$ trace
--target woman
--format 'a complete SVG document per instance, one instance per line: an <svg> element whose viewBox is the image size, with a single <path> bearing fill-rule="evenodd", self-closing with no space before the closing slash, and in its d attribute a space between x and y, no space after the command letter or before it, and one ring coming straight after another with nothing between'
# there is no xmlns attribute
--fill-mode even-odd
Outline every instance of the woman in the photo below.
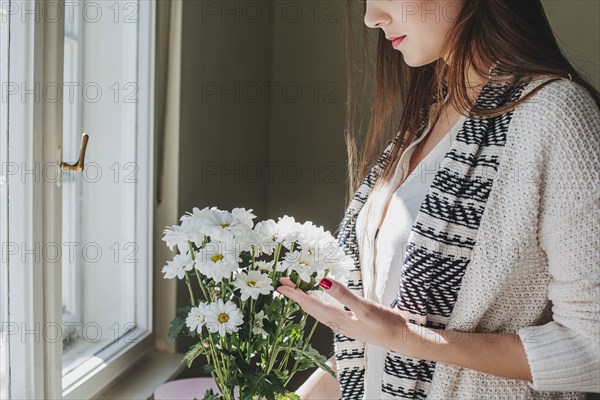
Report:
<svg viewBox="0 0 600 400"><path fill-rule="evenodd" d="M338 380L318 369L296 392L305 399L459 398L470 399L556 398L583 399L586 392L599 392L600 272L600 95L568 62L559 49L539 0L502 0L394 1L366 0L363 11L365 26L378 30L376 78L372 115L360 164L356 163L353 115L348 119L347 140L349 148L350 200L339 228L338 242L356 261L346 284L323 278L322 288L343 305L326 304L303 293L286 277L278 291L299 303L302 308L334 331L335 355L329 360ZM353 79L349 77L350 115L354 111ZM382 154L380 144L388 142ZM399 125L392 122L400 114Z"/></svg>

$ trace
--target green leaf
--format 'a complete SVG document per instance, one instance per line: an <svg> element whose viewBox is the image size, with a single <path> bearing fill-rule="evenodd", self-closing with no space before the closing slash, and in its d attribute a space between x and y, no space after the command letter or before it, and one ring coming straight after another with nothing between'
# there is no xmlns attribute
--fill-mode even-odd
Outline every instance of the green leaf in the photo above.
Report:
<svg viewBox="0 0 600 400"><path fill-rule="evenodd" d="M185 359L187 363L188 368L190 368L194 360L199 356L205 353L205 348L201 341L199 342L189 348L188 352L185 355Z"/></svg>
<svg viewBox="0 0 600 400"><path fill-rule="evenodd" d="M185 321L192 307L189 306L185 307L180 307L177 311L177 317L170 322L170 326L168 330L168 338L169 342L176 338L179 334L185 325ZM195 331L194 333L192 336L195 336Z"/></svg>
<svg viewBox="0 0 600 400"><path fill-rule="evenodd" d="M300 360L301 363L305 357L320 368L324 370L329 373L333 377L337 379L334 371L326 364L327 358L321 354L309 344L301 355L301 350L297 349L293 349L297 356Z"/></svg>
<svg viewBox="0 0 600 400"><path fill-rule="evenodd" d="M216 350L217 352L226 356L229 358L235 359L235 358L239 355L223 347L220 348L216 348Z"/></svg>
<svg viewBox="0 0 600 400"><path fill-rule="evenodd" d="M282 371L280 371L276 369L274 369L273 372L276 377L282 381L285 382L289 376L289 373L290 371L286 369Z"/></svg>
<svg viewBox="0 0 600 400"><path fill-rule="evenodd" d="M213 365L209 363L208 363L201 366L200 371L206 374L211 374L211 373L214 369Z"/></svg>
<svg viewBox="0 0 600 400"><path fill-rule="evenodd" d="M275 395L278 394L285 393L286 390L281 379L276 376L273 371L268 375L264 375L263 373L256 371L250 371L243 376L239 377L236 383L240 386L244 395L241 400L251 400L253 396L259 396L259 399L263 397L269 400L275 400Z"/></svg>
<svg viewBox="0 0 600 400"><path fill-rule="evenodd" d="M239 252L239 256L242 260L242 263L239 263L245 266L249 266L248 265L251 260L251 252L247 250L246 250Z"/></svg>
<svg viewBox="0 0 600 400"><path fill-rule="evenodd" d="M185 325L185 319L178 317L177 317L170 322L170 326L168 330L168 341L170 342L176 338L178 336L182 329Z"/></svg>
<svg viewBox="0 0 600 400"><path fill-rule="evenodd" d="M217 395L213 392L213 389L207 389L203 398L203 400L221 400L221 396Z"/></svg>

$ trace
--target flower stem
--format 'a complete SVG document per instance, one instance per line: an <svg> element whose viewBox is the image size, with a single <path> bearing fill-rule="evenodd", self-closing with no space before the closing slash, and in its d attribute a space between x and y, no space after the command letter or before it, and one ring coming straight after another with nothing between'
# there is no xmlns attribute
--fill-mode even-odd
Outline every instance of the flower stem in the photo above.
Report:
<svg viewBox="0 0 600 400"><path fill-rule="evenodd" d="M219 365L217 365L218 361L216 351L214 347L214 344L212 340L212 336L210 332L208 334L210 342L209 348L211 353L208 359L210 363L212 358L213 366L213 370L211 374L218 386L220 391L223 391L222 386L224 382Z"/></svg>
<svg viewBox="0 0 600 400"><path fill-rule="evenodd" d="M186 270L185 272L185 276L186 282L189 292L190 296L190 300L193 307L195 307L195 299L193 293L189 276Z"/></svg>
<svg viewBox="0 0 600 400"><path fill-rule="evenodd" d="M279 367L280 370L286 367L287 365L288 359L293 345L292 343L288 343L285 355ZM304 314L301 319L300 324L301 328L304 328L308 314Z"/></svg>
<svg viewBox="0 0 600 400"><path fill-rule="evenodd" d="M269 358L269 362L265 374L268 375L273 367L278 354L280 350L278 348L278 343L283 326L289 316L290 307L292 306L292 301L287 300L284 310L277 326L275 337L275 341L272 347L272 351Z"/></svg>
<svg viewBox="0 0 600 400"><path fill-rule="evenodd" d="M247 361L248 365L250 363L251 353L251 349L250 349L252 341L252 337L253 331L252 333L254 322L254 316L253 312L254 300L251 296L250 301L250 321L248 335L248 346L246 350L247 350Z"/></svg>
<svg viewBox="0 0 600 400"><path fill-rule="evenodd" d="M209 346L211 354L208 360L212 359L213 363L213 371L211 374L217 385L225 400L230 400L233 396L228 393L225 384L224 376L227 376L228 372L223 357L220 357L212 338L212 334L208 331L208 336L210 344ZM194 271L201 289L206 300L208 301L212 301L199 275L198 271L194 266ZM186 282L190 293L192 305L195 306L195 300L191 286L191 282L188 274L186 271ZM192 256L192 260L195 260L195 256L193 250L192 243L188 241L190 252ZM221 366L218 366L220 362Z"/></svg>
<svg viewBox="0 0 600 400"><path fill-rule="evenodd" d="M207 301L212 302L212 300L207 292L201 279L198 271L194 265L194 271L199 285L206 300ZM189 240L188 243L192 260L195 261L195 256L192 244Z"/></svg>
<svg viewBox="0 0 600 400"><path fill-rule="evenodd" d="M277 273L276 269L277 263L279 258L282 245L281 243L278 243L275 249L274 253L274 257L272 269L272 285L275 289L276 283L276 279Z"/></svg>
<svg viewBox="0 0 600 400"><path fill-rule="evenodd" d="M230 395L227 391L227 386L225 386L225 381L222 375L228 376L228 369L225 360L221 354L217 350L214 342L212 338L212 334L210 332L208 333L210 344L211 352L213 353L214 365L214 370L217 371L219 380L221 382L217 382L217 384L221 393L226 400L229 399Z"/></svg>
<svg viewBox="0 0 600 400"><path fill-rule="evenodd" d="M303 347L300 353L297 357L291 372L284 384L285 387L292 377L296 372L296 369L298 365L300 359L304 353L316 328L318 324L318 320L315 320L315 321L308 336L305 340L305 342Z"/></svg>
<svg viewBox="0 0 600 400"><path fill-rule="evenodd" d="M282 328L287 319L289 315L290 307L292 307L293 302L288 299L285 305L284 310L277 326L275 337L275 341L273 345L273 350L269 358L269 362L266 374L268 374L272 369L279 351L277 344L278 343ZM296 282L296 287L301 280L299 276Z"/></svg>
<svg viewBox="0 0 600 400"><path fill-rule="evenodd" d="M210 354L206 355L209 362L212 360L213 368L211 375L215 381L222 395L225 400L233 400L233 392L229 392L225 382L224 376L228 376L229 371L224 358L217 350L210 331L209 330L208 335L210 344L209 346ZM212 302L212 298L207 291L199 275L198 271L194 266L194 271L203 294L207 301ZM195 307L196 302L194 297L190 279L187 270L185 273L186 283L189 291L191 304ZM195 256L192 243L188 241L191 257L195 262ZM206 236L201 247L204 247L207 242L207 238ZM201 334L199 339L203 340Z"/></svg>

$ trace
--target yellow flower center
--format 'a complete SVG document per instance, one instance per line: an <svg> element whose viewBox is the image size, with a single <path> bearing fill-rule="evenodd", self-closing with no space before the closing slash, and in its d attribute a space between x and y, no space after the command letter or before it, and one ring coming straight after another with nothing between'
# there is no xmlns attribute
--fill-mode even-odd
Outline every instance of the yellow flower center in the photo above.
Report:
<svg viewBox="0 0 600 400"><path fill-rule="evenodd" d="M223 228L229 227L231 225L228 223L223 223L225 224L221 224L219 225Z"/></svg>
<svg viewBox="0 0 600 400"><path fill-rule="evenodd" d="M228 314L224 313L220 313L218 317L219 322L224 323L226 323L229 319Z"/></svg>
<svg viewBox="0 0 600 400"><path fill-rule="evenodd" d="M217 262L223 259L225 257L221 254L216 254L210 259L214 262Z"/></svg>
<svg viewBox="0 0 600 400"><path fill-rule="evenodd" d="M256 285L256 281L255 280L251 280L247 282L247 285L253 287L257 286Z"/></svg>
<svg viewBox="0 0 600 400"><path fill-rule="evenodd" d="M300 261L302 262L299 262L299 265L303 267L307 266L310 264L304 261Z"/></svg>

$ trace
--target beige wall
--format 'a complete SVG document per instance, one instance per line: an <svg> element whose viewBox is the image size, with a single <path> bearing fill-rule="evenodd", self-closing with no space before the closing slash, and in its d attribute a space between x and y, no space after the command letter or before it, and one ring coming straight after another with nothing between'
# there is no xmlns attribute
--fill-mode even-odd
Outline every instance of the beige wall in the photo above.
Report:
<svg viewBox="0 0 600 400"><path fill-rule="evenodd" d="M563 51L576 68L591 80L595 87L600 90L600 1L596 0L541 0Z"/></svg>
<svg viewBox="0 0 600 400"><path fill-rule="evenodd" d="M273 25L272 48L272 80L288 88L291 93L299 89L302 94L295 99L282 97L272 105L270 122L269 153L271 160L288 168L289 174L280 175L274 185L268 185L268 211L273 216L289 214L300 220L310 220L333 231L343 212L345 176L345 155L343 134L345 91L343 36L343 3L337 1L337 9L327 9L321 8L318 23L313 20L315 16L307 6L314 2L306 2L302 8L303 16L299 23L286 22L281 19ZM301 172L301 176L295 177L295 170Z"/></svg>
<svg viewBox="0 0 600 400"><path fill-rule="evenodd" d="M258 23L236 23L222 22L219 15L212 15L212 6L219 6L220 2L208 1L184 1L183 7L182 77L181 108L180 169L179 181L181 214L195 207L216 206L223 209L238 207L253 208L262 215L266 212L267 192L266 181L250 182L240 174L221 175L221 171L235 171L236 165L248 167L254 162L261 163L267 159L270 111L269 104L263 101L253 102L243 100L251 95L249 89L246 97L243 90L235 90L237 84L244 88L250 88L270 79L270 57L271 25Z"/></svg>

